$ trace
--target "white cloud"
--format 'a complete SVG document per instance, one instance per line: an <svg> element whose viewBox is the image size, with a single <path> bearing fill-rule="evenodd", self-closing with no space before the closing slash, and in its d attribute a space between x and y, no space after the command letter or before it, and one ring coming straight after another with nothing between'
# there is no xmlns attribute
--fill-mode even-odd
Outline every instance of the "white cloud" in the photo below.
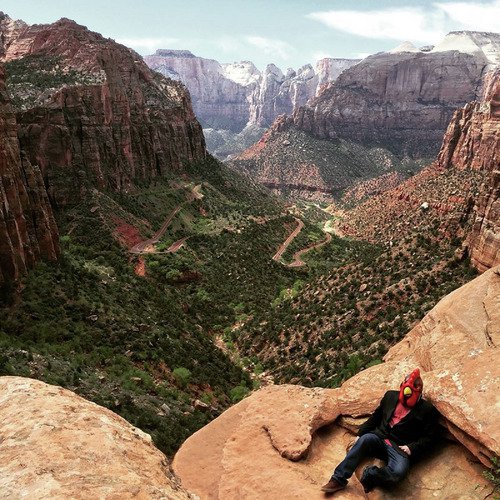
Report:
<svg viewBox="0 0 500 500"><path fill-rule="evenodd" d="M416 43L438 43L449 31L458 30L500 31L500 0L490 0L489 2L465 1L436 2L427 8L419 7L399 7L367 11L341 10L318 11L310 13L305 17L322 23L328 27L359 36L375 39L409 40Z"/></svg>
<svg viewBox="0 0 500 500"><path fill-rule="evenodd" d="M226 53L233 53L241 48L241 44L240 40L235 37L229 36L224 36L216 39L212 42L215 47L220 50Z"/></svg>
<svg viewBox="0 0 500 500"><path fill-rule="evenodd" d="M294 49L291 45L286 42L277 39L273 39L259 36L245 36L245 41L256 47L261 50L268 55L275 56L283 60L287 60L290 59L290 56Z"/></svg>
<svg viewBox="0 0 500 500"><path fill-rule="evenodd" d="M443 24L444 13L438 10L429 12L417 7L403 7L369 11L335 10L309 13L306 17L320 22L331 28L367 38L382 39L407 40L429 43L439 41L446 33Z"/></svg>
<svg viewBox="0 0 500 500"><path fill-rule="evenodd" d="M180 39L174 38L159 37L157 38L117 38L116 42L120 43L135 50L140 53L145 54L149 54L153 53L156 49L163 48L170 48L180 42Z"/></svg>
<svg viewBox="0 0 500 500"><path fill-rule="evenodd" d="M463 29L482 31L487 31L500 32L500 0L496 0L488 3L468 2L457 2L435 3L434 6L441 10L447 14L451 20L461 25Z"/></svg>

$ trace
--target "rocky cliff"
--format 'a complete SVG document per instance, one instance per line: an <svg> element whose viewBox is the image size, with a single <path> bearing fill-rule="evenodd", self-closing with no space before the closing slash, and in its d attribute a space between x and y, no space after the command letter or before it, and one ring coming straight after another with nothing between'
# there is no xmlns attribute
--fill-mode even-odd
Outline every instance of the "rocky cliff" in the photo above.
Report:
<svg viewBox="0 0 500 500"><path fill-rule="evenodd" d="M328 478L333 468L344 456L346 447L365 416L372 412L387 389L397 388L405 373L417 366L421 369L424 382L424 397L432 402L440 412L445 435L428 458L413 466L407 479L396 490L370 493L369 498L459 498L467 499L488 498L494 487L482 477L483 465L491 465L489 458L500 453L500 436L495 407L498 403L497 387L500 380L500 373L496 357L496 347L500 341L500 268L496 267L447 296L399 343L392 348L384 358L385 362L361 372L336 389L307 389L296 386L272 386L257 392L229 410L187 440L175 457L173 467L186 487L203 498L322 498L319 488ZM365 498L357 472L346 489L338 494L338 498Z"/></svg>
<svg viewBox="0 0 500 500"><path fill-rule="evenodd" d="M221 64L214 60L194 56L191 52L184 50L172 50L160 49L153 55L143 58L149 67L166 76L182 82L188 87L192 99L194 111L201 122L204 128L226 129L235 132L240 132L248 122L250 117L248 99L249 90L248 86L252 87L252 81L251 76L253 72L258 73L257 69L253 65L248 67L248 81L244 83L227 77Z"/></svg>
<svg viewBox="0 0 500 500"><path fill-rule="evenodd" d="M316 71L309 63L296 71L290 68L284 73L275 64L269 64L262 73L249 61L227 64L221 64L217 61L196 56L186 50L176 50L158 49L154 55L146 56L145 61L153 69L171 78L182 81L188 88L192 97L194 110L205 128L210 130L211 140L213 135L212 129L219 131L218 140L225 143L225 151L216 141L209 140L208 144L211 151L225 157L226 150L232 153L240 151L254 142L255 133L249 133L258 128L262 134L264 128L269 127L276 117L284 113L291 114L294 110L303 105L318 92L319 88L336 79L343 70L359 62L359 60L326 58L317 62ZM234 136L240 134L239 139Z"/></svg>
<svg viewBox="0 0 500 500"><path fill-rule="evenodd" d="M150 436L139 430L111 411L83 399L70 391L31 379L16 377L0 377L0 431L2 438L0 458L0 497L5 498L59 499L76 498L108 498L189 499L194 497L182 489L170 469L165 456L153 446Z"/></svg>
<svg viewBox="0 0 500 500"><path fill-rule="evenodd" d="M474 169L485 171L486 179L481 188L479 199L476 200L475 215L472 231L468 240L472 262L481 272L500 263L500 169L500 71L494 71L487 76L483 99L478 102L471 103L456 112L447 130L437 162L440 168Z"/></svg>
<svg viewBox="0 0 500 500"><path fill-rule="evenodd" d="M385 148L365 146L357 142L341 139L320 139L298 128L290 117L281 115L256 143L229 161L235 169L245 171L258 182L271 189L278 194L294 198L308 199L329 202L340 198L343 192L359 182L397 172L396 177L403 179L421 168L420 162L409 160L403 161Z"/></svg>
<svg viewBox="0 0 500 500"><path fill-rule="evenodd" d="M333 85L328 86L317 98L295 112L294 123L297 127L320 138L345 139L386 148L399 155L409 155L414 157L433 156L437 153L444 132L456 108L461 107L479 97L485 71L499 64L500 35L493 33L464 32L459 34L451 33L440 44L430 51L414 51L400 50L376 54L365 59L355 66L342 73Z"/></svg>
<svg viewBox="0 0 500 500"><path fill-rule="evenodd" d="M56 259L59 251L58 242L58 234L39 168L31 164L27 158L21 158L17 133L17 126L13 108L8 98L5 86L4 66L0 64L0 227L0 287L11 281L14 281L37 261L42 258L52 260Z"/></svg>
<svg viewBox="0 0 500 500"><path fill-rule="evenodd" d="M203 159L206 153L202 130L193 113L188 92L182 84L168 79L150 70L137 53L65 18L49 25L26 25L18 23L14 30L12 20L3 15L0 25L3 51L2 60L7 62L8 82L18 109L19 136L22 148L31 162L40 166L51 200L58 204L65 204L78 198L83 191L90 186L118 191L126 191L132 188L135 180L147 180L171 171L181 171L183 162Z"/></svg>
<svg viewBox="0 0 500 500"><path fill-rule="evenodd" d="M437 163L437 169L458 168L489 172L498 161L498 124L493 96L498 74L499 57L494 51L495 46L500 51L500 36L492 34L481 36L469 33L460 35L461 45L457 43L457 36L450 36L452 41L429 51L409 50L407 46L369 57L345 71L316 98L297 110L292 117L279 117L258 143L231 160L233 165L248 172L258 181L285 195L323 200L332 199L367 179L383 176L377 184L382 191L396 186L383 180L392 172L401 180L417 172L432 160L433 153L442 144ZM404 186L396 195L405 197ZM456 50L447 50L452 42L456 44ZM470 42L474 49L465 45L464 39ZM463 100L468 98L472 101L464 106Z"/></svg>

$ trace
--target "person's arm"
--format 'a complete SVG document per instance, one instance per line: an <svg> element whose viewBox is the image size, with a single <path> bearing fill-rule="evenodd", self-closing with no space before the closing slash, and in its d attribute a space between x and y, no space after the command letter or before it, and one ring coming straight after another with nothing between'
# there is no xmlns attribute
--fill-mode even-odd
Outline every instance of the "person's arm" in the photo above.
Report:
<svg viewBox="0 0 500 500"><path fill-rule="evenodd" d="M364 424L363 423L358 431L358 437L368 433L377 428L380 423L382 419L383 411L382 409L383 403L386 397L387 393L386 393L379 404L379 405L373 413Z"/></svg>
<svg viewBox="0 0 500 500"><path fill-rule="evenodd" d="M426 419L424 424L421 438L413 442L407 444L412 456L418 456L430 449L435 442L436 436L438 429L438 422L439 414L435 407L431 406L430 410L426 416Z"/></svg>

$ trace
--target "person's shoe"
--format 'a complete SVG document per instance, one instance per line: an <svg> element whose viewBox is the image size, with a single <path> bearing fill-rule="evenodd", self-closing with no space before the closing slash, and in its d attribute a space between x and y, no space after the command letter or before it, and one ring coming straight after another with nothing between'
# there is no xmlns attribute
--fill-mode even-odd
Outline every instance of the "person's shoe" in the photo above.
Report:
<svg viewBox="0 0 500 500"><path fill-rule="evenodd" d="M367 466L363 471L360 481L364 489L364 492L367 493L371 492L375 487L373 475L369 473L375 468L377 467L373 466Z"/></svg>
<svg viewBox="0 0 500 500"><path fill-rule="evenodd" d="M338 480L332 478L328 483L321 487L321 491L325 492L326 493L333 493L337 491L341 490L345 488L345 485L343 485L337 481Z"/></svg>

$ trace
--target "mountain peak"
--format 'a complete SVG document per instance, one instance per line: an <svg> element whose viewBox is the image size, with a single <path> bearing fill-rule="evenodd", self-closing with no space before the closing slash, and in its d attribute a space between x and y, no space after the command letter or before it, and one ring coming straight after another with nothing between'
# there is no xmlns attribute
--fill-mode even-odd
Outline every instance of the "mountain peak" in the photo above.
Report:
<svg viewBox="0 0 500 500"><path fill-rule="evenodd" d="M435 45L431 52L442 52L455 50L464 53L473 54L481 51L490 64L495 65L500 65L500 34L491 32L467 31L452 31L446 35L442 41Z"/></svg>
<svg viewBox="0 0 500 500"><path fill-rule="evenodd" d="M168 49L157 49L154 55L166 57L191 58L195 58L196 57L192 52L188 50Z"/></svg>
<svg viewBox="0 0 500 500"><path fill-rule="evenodd" d="M399 45L391 50L390 49L389 53L393 53L412 52L420 52L420 51L412 42L408 41L405 41Z"/></svg>

